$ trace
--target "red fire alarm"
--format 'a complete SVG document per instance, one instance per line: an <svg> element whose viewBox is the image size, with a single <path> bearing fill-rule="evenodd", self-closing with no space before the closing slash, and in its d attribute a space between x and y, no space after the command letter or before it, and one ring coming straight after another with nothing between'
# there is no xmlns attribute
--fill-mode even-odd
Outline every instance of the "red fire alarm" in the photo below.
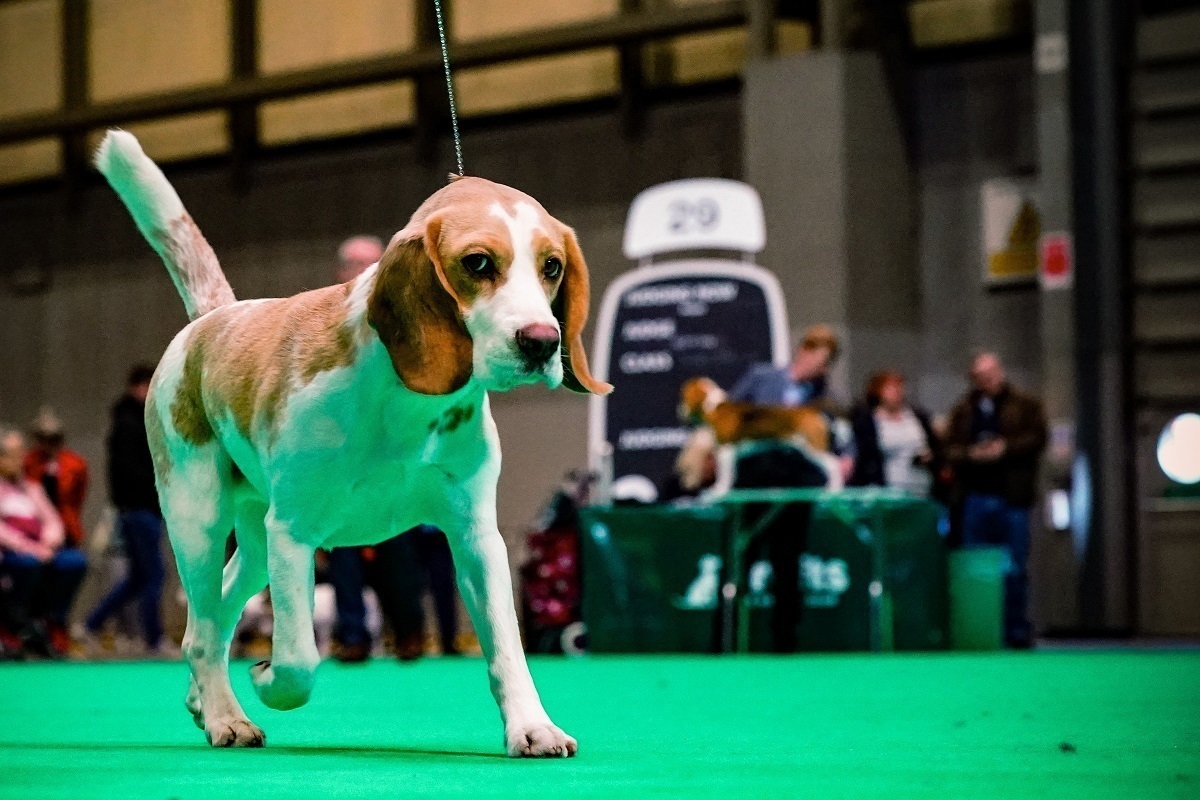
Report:
<svg viewBox="0 0 1200 800"><path fill-rule="evenodd" d="M1072 242L1070 234L1065 232L1051 232L1040 238L1040 282L1043 289L1055 289L1071 287L1073 281L1073 261Z"/></svg>

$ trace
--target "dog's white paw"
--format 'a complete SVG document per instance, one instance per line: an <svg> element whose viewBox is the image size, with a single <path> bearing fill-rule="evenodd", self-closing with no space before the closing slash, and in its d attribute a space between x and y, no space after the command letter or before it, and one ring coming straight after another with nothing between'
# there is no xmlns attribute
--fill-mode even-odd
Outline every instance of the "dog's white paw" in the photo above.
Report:
<svg viewBox="0 0 1200 800"><path fill-rule="evenodd" d="M306 704L314 686L314 670L274 664L269 659L257 663L250 668L252 683L256 692L265 705L276 710L292 710Z"/></svg>
<svg viewBox="0 0 1200 800"><path fill-rule="evenodd" d="M210 745L214 747L247 747L251 748L264 747L266 740L265 733L246 718L235 718L218 719L210 723L206 722L204 727L206 736Z"/></svg>
<svg viewBox="0 0 1200 800"><path fill-rule="evenodd" d="M529 725L511 725L506 730L506 747L508 756L515 758L559 757L573 757L577 753L578 747L576 740L548 721Z"/></svg>

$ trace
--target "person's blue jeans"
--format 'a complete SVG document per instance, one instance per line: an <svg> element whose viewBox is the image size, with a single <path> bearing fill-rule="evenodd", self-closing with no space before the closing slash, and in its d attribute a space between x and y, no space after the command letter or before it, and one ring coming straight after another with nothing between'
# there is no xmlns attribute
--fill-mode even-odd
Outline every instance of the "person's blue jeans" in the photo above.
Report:
<svg viewBox="0 0 1200 800"><path fill-rule="evenodd" d="M12 605L11 614L15 626L26 626L35 618L45 617L54 625L65 626L66 617L86 570L86 558L79 549L67 548L59 551L49 562L42 562L31 555L6 551L0 564L0 571L9 576L12 585L11 600Z"/></svg>
<svg viewBox="0 0 1200 800"><path fill-rule="evenodd" d="M366 612L363 596L364 586L369 585L374 589L384 616L390 622L397 641L420 635L425 624L420 599L420 580L413 543L408 534L402 534L373 546L375 557L370 564L365 563L362 547L340 547L330 551L328 565L330 581L334 588L337 611L334 637L340 644L348 646L369 646L372 642L366 626Z"/></svg>
<svg viewBox="0 0 1200 800"><path fill-rule="evenodd" d="M438 625L443 654L456 653L457 625L458 620L455 572L451 551L445 534L433 525L421 525L404 535L412 537L425 580L432 597Z"/></svg>
<svg viewBox="0 0 1200 800"><path fill-rule="evenodd" d="M162 517L153 510L123 511L119 517L119 528L129 565L128 575L104 597L85 622L88 630L94 633L113 615L134 598L139 601L143 638L149 648L157 647L162 637L162 629L159 610L165 575L161 551Z"/></svg>
<svg viewBox="0 0 1200 800"><path fill-rule="evenodd" d="M1005 584L1005 633L1008 644L1026 644L1032 639L1032 627L1028 618L1028 580L1027 565L1029 549L1030 527L1029 509L1012 505L999 496L970 493L966 496L963 510L962 527L964 547L1001 546L1008 550L1009 560Z"/></svg>

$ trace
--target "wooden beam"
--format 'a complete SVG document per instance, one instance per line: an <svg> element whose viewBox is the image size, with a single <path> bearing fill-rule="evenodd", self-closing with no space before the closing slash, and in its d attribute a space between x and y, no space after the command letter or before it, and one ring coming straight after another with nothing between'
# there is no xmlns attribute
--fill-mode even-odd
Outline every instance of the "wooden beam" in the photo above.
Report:
<svg viewBox="0 0 1200 800"><path fill-rule="evenodd" d="M67 113L80 113L88 107L89 20L87 0L62 0L61 22L63 110ZM60 134L63 158L63 176L69 202L73 202L86 172L88 159L86 136L86 131L79 129L61 129Z"/></svg>
<svg viewBox="0 0 1200 800"><path fill-rule="evenodd" d="M640 132L644 121L643 106L643 97L645 85L644 62L644 48L641 42L632 42L621 45L619 52L620 108L622 127L626 135L633 136ZM620 0L620 9L622 13L637 13L642 11L645 4L644 0Z"/></svg>
<svg viewBox="0 0 1200 800"><path fill-rule="evenodd" d="M182 90L155 96L130 99L11 118L0 124L0 143L66 133L146 119L228 107L238 103L251 103L397 80L438 71L441 67L441 54L437 47L423 46L413 51L303 70L265 75L235 76L226 84ZM744 0L727 0L718 3L641 12L451 46L451 63L457 68L480 66L608 46L615 46L740 25L747 19Z"/></svg>
<svg viewBox="0 0 1200 800"><path fill-rule="evenodd" d="M248 191L251 180L251 163L259 143L258 104L248 100L232 104L228 114L228 129L231 152L233 183L236 192ZM253 79L258 73L258 29L257 0L230 0L231 26L230 46L232 74L235 79Z"/></svg>
<svg viewBox="0 0 1200 800"><path fill-rule="evenodd" d="M768 59L775 55L776 48L775 24L777 13L775 0L746 0L748 25L747 61L756 61Z"/></svg>
<svg viewBox="0 0 1200 800"><path fill-rule="evenodd" d="M441 69L418 74L414 79L415 111L415 137L419 160L428 167L436 160L438 138L449 129L449 102L444 73ZM419 48L435 48L440 53L440 40L436 14L432 3L418 0L416 9L417 33L416 43ZM444 0L442 9L448 45L453 39L450 27L452 17L450 0Z"/></svg>

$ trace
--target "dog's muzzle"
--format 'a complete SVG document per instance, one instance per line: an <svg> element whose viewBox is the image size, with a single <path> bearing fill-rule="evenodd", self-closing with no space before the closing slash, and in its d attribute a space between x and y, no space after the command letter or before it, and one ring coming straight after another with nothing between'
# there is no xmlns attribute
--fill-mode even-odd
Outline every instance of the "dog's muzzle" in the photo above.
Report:
<svg viewBox="0 0 1200 800"><path fill-rule="evenodd" d="M515 333L515 341L517 349L531 371L541 369L558 351L560 343L559 331L554 326L543 323L535 323L524 326Z"/></svg>

